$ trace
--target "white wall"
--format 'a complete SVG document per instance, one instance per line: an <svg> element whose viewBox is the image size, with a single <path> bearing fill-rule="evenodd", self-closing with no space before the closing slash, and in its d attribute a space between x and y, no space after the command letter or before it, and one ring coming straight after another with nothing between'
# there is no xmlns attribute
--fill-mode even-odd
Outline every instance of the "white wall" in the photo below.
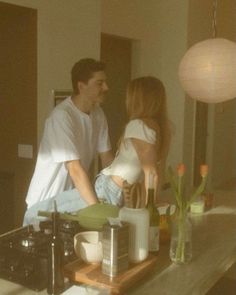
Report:
<svg viewBox="0 0 236 295"><path fill-rule="evenodd" d="M51 96L51 89L71 89L70 72L73 63L83 57L90 56L98 59L100 55L100 36L101 32L129 38L133 40L134 57L132 77L150 74L159 77L164 83L166 87L169 105L169 116L173 123L175 131L173 138L168 162L174 166L179 162L184 160L188 166L192 160L194 149L193 143L194 127L194 102L190 99L186 99L183 91L180 86L177 75L179 62L189 46L211 36L212 0L145 0L134 0L130 1L122 0L4 0L1 1L36 9L38 13L38 137L40 140L45 119L53 107L53 102ZM226 0L218 5L219 12L217 25L220 35L235 41L235 19L236 7L235 0ZM212 146L210 153L214 153L214 162L218 158L213 148L218 141L218 134L212 134ZM213 110L213 116L217 125L222 116L215 115ZM235 170L231 167L225 167L224 171ZM219 172L215 178L220 179ZM228 110L232 110L229 106Z"/></svg>
<svg viewBox="0 0 236 295"><path fill-rule="evenodd" d="M171 149L168 161L171 165L175 165L183 160L183 139L184 109L185 97L179 83L177 75L179 63L187 47L187 30L188 0L180 1L167 0L163 1L149 0L145 1L135 0L130 1L122 0L117 1L105 0L101 0L102 6L102 32L105 33L129 38L135 40L134 45L134 52L135 58L133 66L133 77L150 74L158 77L162 80L166 87L169 106L169 116L174 125L175 134L173 135Z"/></svg>
<svg viewBox="0 0 236 295"><path fill-rule="evenodd" d="M209 38L212 36L212 18L213 0L189 0L188 9L188 20L187 37L186 41L187 43L187 48L186 50L196 43ZM192 172L187 174L186 182L193 184L194 159L195 149L195 132L196 124L195 120L196 112L196 101L192 99L187 95L185 101L184 124L183 149L183 157L187 167L187 170ZM207 161L208 165L210 163Z"/></svg>
<svg viewBox="0 0 236 295"><path fill-rule="evenodd" d="M230 187L235 189L236 181L236 98L213 106L213 122L214 128L211 133L209 140L211 144L211 150L209 147L209 152L212 161L211 164L212 168L211 172L211 184L213 188L228 188ZM217 26L217 31L218 37L225 38L230 40L236 42L236 0L225 0L223 1L218 1ZM235 78L235 84L236 82L236 76Z"/></svg>
<svg viewBox="0 0 236 295"><path fill-rule="evenodd" d="M101 30L100 7L100 0L23 0L5 0L6 3L37 9L38 13L38 138L40 140L45 119L53 107L53 102L51 98L51 89L71 89L70 72L71 68L75 62L84 57L90 57L99 58L100 52L100 34Z"/></svg>
<svg viewBox="0 0 236 295"><path fill-rule="evenodd" d="M236 99L224 103L208 105L209 113L208 112L207 151L207 162L209 165L209 174L208 181L209 189L223 187L226 185L235 182L236 172L236 156L235 152L236 148ZM189 47L205 39L213 38L213 30L212 26L213 16L213 0L189 0L188 25L188 47ZM221 38L225 38L230 40L236 42L236 0L225 0L223 1L218 1L216 13L216 21L217 37ZM194 134L195 124L189 120L185 125L185 134L184 151L188 156L190 151L193 147L194 142L191 138L191 134ZM194 101L187 97L185 108L185 118L190 118L194 116Z"/></svg>
<svg viewBox="0 0 236 295"><path fill-rule="evenodd" d="M40 0L5 0L4 2L15 4L37 9L38 13L38 136L40 140L45 120L52 108L51 89L71 89L70 76L70 71L74 62L83 57L88 56L99 58L100 50L100 32L126 37L135 40L134 45L134 56L133 77L141 75L155 75L163 80L166 87L169 103L169 116L174 125L175 133L172 139L172 146L169 158L169 162L174 165L182 160L183 156L184 94L180 86L177 75L178 64L186 49L187 20L188 0L176 1L170 0L162 1L150 0L146 1L138 0L127 1L123 0L52 0L48 1Z"/></svg>

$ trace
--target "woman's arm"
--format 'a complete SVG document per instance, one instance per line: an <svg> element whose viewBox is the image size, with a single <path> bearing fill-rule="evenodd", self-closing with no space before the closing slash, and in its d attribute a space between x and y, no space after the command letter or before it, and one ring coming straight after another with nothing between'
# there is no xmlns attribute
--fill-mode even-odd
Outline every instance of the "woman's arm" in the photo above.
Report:
<svg viewBox="0 0 236 295"><path fill-rule="evenodd" d="M157 159L157 155L156 146L153 144L148 143L145 141L138 139L133 138L131 139L138 156L144 173L145 179L144 178L146 194L149 186L149 177L150 173L153 174L154 178L154 186L155 192L157 192L158 180Z"/></svg>
<svg viewBox="0 0 236 295"><path fill-rule="evenodd" d="M102 168L104 168L110 165L114 158L114 156L111 150L110 150L106 152L104 152L99 154L101 160Z"/></svg>

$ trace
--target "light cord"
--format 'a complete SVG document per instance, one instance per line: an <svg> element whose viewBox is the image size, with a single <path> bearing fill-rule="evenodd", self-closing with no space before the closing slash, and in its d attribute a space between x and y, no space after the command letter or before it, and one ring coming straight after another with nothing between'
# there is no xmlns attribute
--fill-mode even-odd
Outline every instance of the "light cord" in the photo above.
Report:
<svg viewBox="0 0 236 295"><path fill-rule="evenodd" d="M213 34L213 38L216 38L217 34L217 0L214 0L213 3L213 17L212 24Z"/></svg>

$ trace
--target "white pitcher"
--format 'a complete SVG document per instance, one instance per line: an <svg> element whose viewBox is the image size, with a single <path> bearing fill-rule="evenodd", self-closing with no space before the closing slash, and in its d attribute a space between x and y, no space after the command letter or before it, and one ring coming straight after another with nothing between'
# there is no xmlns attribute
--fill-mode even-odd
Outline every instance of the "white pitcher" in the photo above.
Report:
<svg viewBox="0 0 236 295"><path fill-rule="evenodd" d="M146 259L148 255L148 248L149 248L148 244L149 222L149 214L147 208L132 208L122 207L119 212L119 216L120 220L130 223L129 246L129 260L132 262L137 263L142 261Z"/></svg>

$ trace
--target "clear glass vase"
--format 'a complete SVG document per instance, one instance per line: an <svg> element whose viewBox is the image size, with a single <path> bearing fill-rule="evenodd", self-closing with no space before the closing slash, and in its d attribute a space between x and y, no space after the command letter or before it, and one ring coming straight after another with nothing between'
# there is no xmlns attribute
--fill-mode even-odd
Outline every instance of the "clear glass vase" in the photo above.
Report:
<svg viewBox="0 0 236 295"><path fill-rule="evenodd" d="M191 261L192 257L192 225L188 217L186 216L177 216L172 222L171 232L171 236L170 251L169 253L171 261L177 264L185 264Z"/></svg>

